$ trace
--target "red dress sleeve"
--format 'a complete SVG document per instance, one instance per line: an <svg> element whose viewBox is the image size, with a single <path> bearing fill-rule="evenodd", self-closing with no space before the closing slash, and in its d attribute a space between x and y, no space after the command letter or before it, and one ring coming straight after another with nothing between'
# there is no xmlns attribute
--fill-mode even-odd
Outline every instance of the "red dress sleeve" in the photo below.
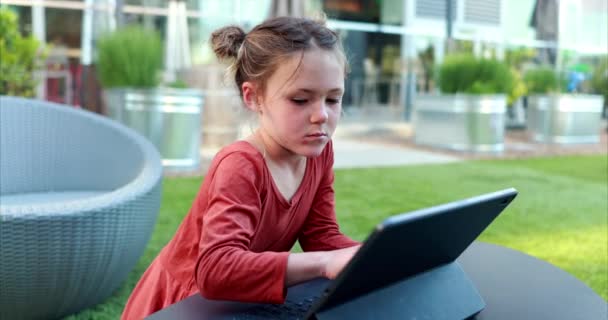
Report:
<svg viewBox="0 0 608 320"><path fill-rule="evenodd" d="M360 244L340 232L335 213L335 194L333 186L334 180L333 161L334 163L333 146L331 141L326 147L323 171L320 184L316 192L311 210L306 219L299 236L299 241L301 246L304 251L325 251L339 249Z"/></svg>
<svg viewBox="0 0 608 320"><path fill-rule="evenodd" d="M213 176L209 189L207 211L203 219L202 235L199 244L199 255L195 270L195 280L201 294L208 299L235 300L249 302L261 302L282 303L285 298L285 277L289 252L253 252L249 250L251 241L258 227L261 212L261 200L259 187L262 182L261 170L251 155L240 153L231 153L221 160Z"/></svg>

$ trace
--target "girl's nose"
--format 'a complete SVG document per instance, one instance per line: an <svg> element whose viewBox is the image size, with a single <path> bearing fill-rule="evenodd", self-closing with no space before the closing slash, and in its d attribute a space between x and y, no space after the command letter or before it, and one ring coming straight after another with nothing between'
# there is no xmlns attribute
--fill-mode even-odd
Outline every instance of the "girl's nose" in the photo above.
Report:
<svg viewBox="0 0 608 320"><path fill-rule="evenodd" d="M314 123L323 123L327 121L328 117L328 112L327 107L324 101L321 101L321 102L317 104L313 107L314 109L311 115L311 122Z"/></svg>

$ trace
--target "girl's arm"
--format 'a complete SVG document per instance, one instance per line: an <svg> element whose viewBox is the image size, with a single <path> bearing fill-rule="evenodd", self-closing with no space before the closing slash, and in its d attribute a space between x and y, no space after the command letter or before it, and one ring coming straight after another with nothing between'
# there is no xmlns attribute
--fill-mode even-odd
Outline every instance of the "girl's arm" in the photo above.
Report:
<svg viewBox="0 0 608 320"><path fill-rule="evenodd" d="M285 284L287 287L319 277L334 279L337 275L350 260L360 246L357 246L330 251L325 251L298 253L293 253L289 255L287 265Z"/></svg>
<svg viewBox="0 0 608 320"><path fill-rule="evenodd" d="M218 170L207 178L211 180L209 186L209 208L202 220L204 226L199 245L199 255L195 270L195 281L200 293L207 298L212 299L280 303L284 300L287 287L301 282L320 277L334 278L353 255L356 249L308 252L304 253L274 252L253 252L249 250L251 240L259 223L261 206L258 187L260 183L255 172L259 171L254 160L243 154L225 156Z"/></svg>
<svg viewBox="0 0 608 320"><path fill-rule="evenodd" d="M261 213L260 190L261 169L256 157L243 153L236 153L225 156L218 165L216 170L205 178L209 179L207 211L200 222L203 226L198 248L198 260L194 271L195 281L200 293L208 299L279 303L284 301L286 291L284 284L289 252L254 252L249 249L253 238L260 222Z"/></svg>

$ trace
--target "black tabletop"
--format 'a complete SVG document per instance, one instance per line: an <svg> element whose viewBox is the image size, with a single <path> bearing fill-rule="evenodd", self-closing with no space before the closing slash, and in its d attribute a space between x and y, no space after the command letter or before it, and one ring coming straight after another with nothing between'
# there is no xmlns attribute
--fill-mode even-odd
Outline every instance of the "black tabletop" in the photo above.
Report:
<svg viewBox="0 0 608 320"><path fill-rule="evenodd" d="M485 320L518 319L527 319L608 320L608 303L582 282L564 271L548 263L518 251L497 245L475 242L464 252L458 260L465 272L471 279L486 302L486 307L475 319ZM152 315L150 319L198 319L197 315L204 302L200 295L194 295Z"/></svg>
<svg viewBox="0 0 608 320"><path fill-rule="evenodd" d="M548 263L518 251L497 245L477 242L467 249L458 260L465 271L474 283L488 306L478 315L476 319L554 319L608 320L608 303L586 285L568 273Z"/></svg>

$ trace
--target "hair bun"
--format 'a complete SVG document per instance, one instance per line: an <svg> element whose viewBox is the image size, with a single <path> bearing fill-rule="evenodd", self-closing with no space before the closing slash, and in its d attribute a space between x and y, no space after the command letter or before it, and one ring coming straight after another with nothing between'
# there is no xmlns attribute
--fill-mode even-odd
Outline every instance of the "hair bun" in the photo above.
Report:
<svg viewBox="0 0 608 320"><path fill-rule="evenodd" d="M234 26L230 26L224 27L213 32L211 36L211 40L212 48L219 59L236 58L238 53L239 48L245 39L246 34L242 28L232 25Z"/></svg>

